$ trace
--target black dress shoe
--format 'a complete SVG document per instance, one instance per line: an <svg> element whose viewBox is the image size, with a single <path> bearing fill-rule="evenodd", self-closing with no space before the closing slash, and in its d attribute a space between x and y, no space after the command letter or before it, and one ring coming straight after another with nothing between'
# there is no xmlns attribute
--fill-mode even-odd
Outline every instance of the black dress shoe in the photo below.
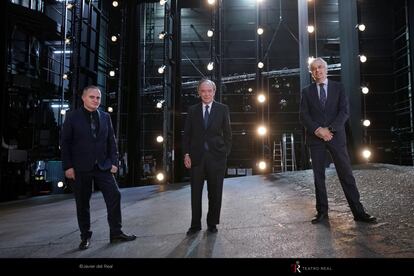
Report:
<svg viewBox="0 0 414 276"><path fill-rule="evenodd" d="M127 235L123 233L121 233L121 234L113 236L110 237L110 243L121 242L132 241L136 239L136 236L134 235Z"/></svg>
<svg viewBox="0 0 414 276"><path fill-rule="evenodd" d="M326 213L319 213L314 217L316 218L312 219L311 223L314 224L320 223L321 222L327 219L328 219L328 214Z"/></svg>
<svg viewBox="0 0 414 276"><path fill-rule="evenodd" d="M193 235L200 231L201 229L201 227L190 227L186 233L186 235Z"/></svg>
<svg viewBox="0 0 414 276"><path fill-rule="evenodd" d="M210 225L212 226L208 226L208 232L213 233L217 233L218 231L217 227L214 225Z"/></svg>
<svg viewBox="0 0 414 276"><path fill-rule="evenodd" d="M79 249L82 250L88 249L90 244L90 239L82 239L80 244L79 245Z"/></svg>
<svg viewBox="0 0 414 276"><path fill-rule="evenodd" d="M377 222L375 217L366 213L363 213L365 214L358 215L354 217L355 222L356 221L359 221L369 223L375 223Z"/></svg>

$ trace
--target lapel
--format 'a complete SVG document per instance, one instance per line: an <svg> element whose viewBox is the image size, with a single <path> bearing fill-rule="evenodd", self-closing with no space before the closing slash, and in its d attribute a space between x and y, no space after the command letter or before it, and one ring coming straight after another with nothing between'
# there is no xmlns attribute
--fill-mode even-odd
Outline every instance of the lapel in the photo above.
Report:
<svg viewBox="0 0 414 276"><path fill-rule="evenodd" d="M203 107L202 103L199 103L196 108L195 111L196 109L195 115L196 117L195 118L197 122L197 124L202 125L204 129L203 111Z"/></svg>
<svg viewBox="0 0 414 276"><path fill-rule="evenodd" d="M314 105L318 107L320 110L324 111L324 107L323 109L321 102L320 104L319 96L316 83L313 83L310 88L310 94L311 98L314 103ZM326 104L325 102L325 108L326 106L327 102Z"/></svg>
<svg viewBox="0 0 414 276"><path fill-rule="evenodd" d="M337 92L335 88L334 83L332 81L328 81L328 87L327 96L327 100L325 104L325 110L329 105L336 97L336 92Z"/></svg>
<svg viewBox="0 0 414 276"><path fill-rule="evenodd" d="M101 132L102 132L103 127L102 126L103 117L103 113L99 111L99 109L97 110L98 116L98 123L99 127L97 135L97 139L99 137Z"/></svg>

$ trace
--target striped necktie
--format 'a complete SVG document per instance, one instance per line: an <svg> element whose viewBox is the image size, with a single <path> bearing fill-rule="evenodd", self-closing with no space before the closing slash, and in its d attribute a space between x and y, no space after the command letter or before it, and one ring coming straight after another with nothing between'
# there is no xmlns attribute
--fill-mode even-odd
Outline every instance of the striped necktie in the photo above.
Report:
<svg viewBox="0 0 414 276"><path fill-rule="evenodd" d="M324 88L324 84L322 82L320 85L319 83L320 89L320 100L322 107L325 107L325 104L327 99L326 92Z"/></svg>

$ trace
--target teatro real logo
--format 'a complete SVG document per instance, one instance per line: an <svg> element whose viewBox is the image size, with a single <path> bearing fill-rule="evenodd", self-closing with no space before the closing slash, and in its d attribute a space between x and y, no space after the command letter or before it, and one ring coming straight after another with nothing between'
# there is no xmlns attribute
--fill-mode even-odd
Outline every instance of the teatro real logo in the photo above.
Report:
<svg viewBox="0 0 414 276"><path fill-rule="evenodd" d="M297 260L295 264L291 264L291 272L296 273L301 273L301 268L299 260L298 262Z"/></svg>

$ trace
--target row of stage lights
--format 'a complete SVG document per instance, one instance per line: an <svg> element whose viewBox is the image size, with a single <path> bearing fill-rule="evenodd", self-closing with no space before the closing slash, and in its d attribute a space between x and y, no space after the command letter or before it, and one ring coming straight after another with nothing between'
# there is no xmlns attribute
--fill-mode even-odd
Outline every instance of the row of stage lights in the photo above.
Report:
<svg viewBox="0 0 414 276"><path fill-rule="evenodd" d="M165 176L163 172L158 172L156 175L156 179L160 182L162 182L165 180ZM111 40L113 43L117 43L119 39L119 34L115 34L111 36ZM167 65L163 65L158 68L158 72L159 74L163 74L165 72L166 66ZM160 135L156 137L157 144L158 143L163 143L164 141L164 137ZM161 40L166 38L168 34L165 32L161 32L158 37ZM116 76L116 69L114 70L110 70L109 72L109 76L113 78L114 77ZM112 1L112 5L115 9L116 8L120 5L119 1ZM162 7L163 6L169 1L165 0L160 0L159 3ZM162 108L164 100L157 103L157 108ZM113 108L112 107L108 107L108 112L113 112Z"/></svg>
<svg viewBox="0 0 414 276"><path fill-rule="evenodd" d="M118 34L115 34L111 35L110 39L113 43L117 43L119 39L120 35ZM113 68L115 69L110 69L108 72L108 76L112 78L114 78L116 75L117 68ZM60 51L62 50L58 50L53 52L55 54L71 54L73 50ZM66 45L70 45L72 43L72 39L71 37L67 35L64 39L64 41ZM71 73L70 71L63 73L62 78L64 80L69 80L70 78ZM66 4L66 9L71 10L75 6L71 3ZM119 2L117 1L113 1L111 6L115 7L115 8L119 6ZM110 105L107 109L108 112L111 113L115 110ZM60 113L62 114L60 115L64 115L66 114L66 110L62 109Z"/></svg>
<svg viewBox="0 0 414 276"><path fill-rule="evenodd" d="M261 125L257 127L257 132L259 136L265 136L267 133L267 129L265 125ZM365 148L361 152L362 157L368 161L372 154L369 149ZM260 160L257 164L258 168L263 171L267 169L267 164L265 160ZM366 128L371 125L371 121L365 117L367 116L364 111L364 119L360 121L362 121L362 125ZM363 32L366 30L366 25L362 23L355 25L355 27L358 31ZM361 86L361 91L364 96L368 94L369 90L368 86L365 85ZM307 30L309 34L314 33L316 29L314 25L308 25ZM361 63L366 63L367 59L366 55L360 54L358 57ZM265 96L262 94L258 94L258 100L261 104L265 102ZM264 30L261 26L257 30L257 34L260 36L264 34ZM261 69L264 67L264 63L260 60L257 65L258 68ZM314 57L308 57L308 65L313 61ZM308 0L308 2L312 2L312 0ZM261 3L262 1L257 0Z"/></svg>
<svg viewBox="0 0 414 276"><path fill-rule="evenodd" d="M361 86L361 91L363 95L364 99L364 119L362 120L362 124L365 128L365 135L366 133L366 128L367 128L371 125L371 121L367 118L366 114L365 101L365 96L369 93L369 89L367 85L365 85L365 84ZM371 157L372 153L370 149L366 148L362 150L361 154L363 158L368 162ZM366 28L365 24L361 23L354 26L361 32L365 32ZM360 53L359 58L361 63L365 63L367 61L367 57L365 55L361 54Z"/></svg>
<svg viewBox="0 0 414 276"><path fill-rule="evenodd" d="M60 50L56 50L52 52L55 54L72 54L72 50L66 50L64 51ZM64 39L64 41L66 45L70 45L72 42L72 37L68 35L66 35ZM111 41L115 43L119 40L120 35L118 34L113 34L115 35L111 35ZM108 71L108 75L111 77L115 77L117 68L113 68L115 69L111 69ZM69 80L69 78L71 73L70 71L63 73L62 78L65 80ZM75 6L69 2L66 6L66 9L70 10L71 9ZM118 1L113 1L113 6L116 7L118 6Z"/></svg>
<svg viewBox="0 0 414 276"><path fill-rule="evenodd" d="M165 180L165 176L163 172L157 172L156 177L157 181L162 182ZM112 35L111 37L111 41L115 43L119 40L119 35ZM160 135L156 137L157 144L158 143L163 143L164 141L164 137ZM164 73L166 66L164 65L159 68L158 71L160 74ZM119 6L119 1L113 1L112 4L113 7L116 8ZM114 70L111 70L109 73L110 76L113 77L116 75ZM160 0L160 5L164 6L167 1L168 0L166 0ZM108 107L108 112L113 112L113 108L112 107ZM165 33L164 35L160 34L159 37L160 39L164 39ZM162 104L161 102L160 107L157 103L157 108L162 108Z"/></svg>

